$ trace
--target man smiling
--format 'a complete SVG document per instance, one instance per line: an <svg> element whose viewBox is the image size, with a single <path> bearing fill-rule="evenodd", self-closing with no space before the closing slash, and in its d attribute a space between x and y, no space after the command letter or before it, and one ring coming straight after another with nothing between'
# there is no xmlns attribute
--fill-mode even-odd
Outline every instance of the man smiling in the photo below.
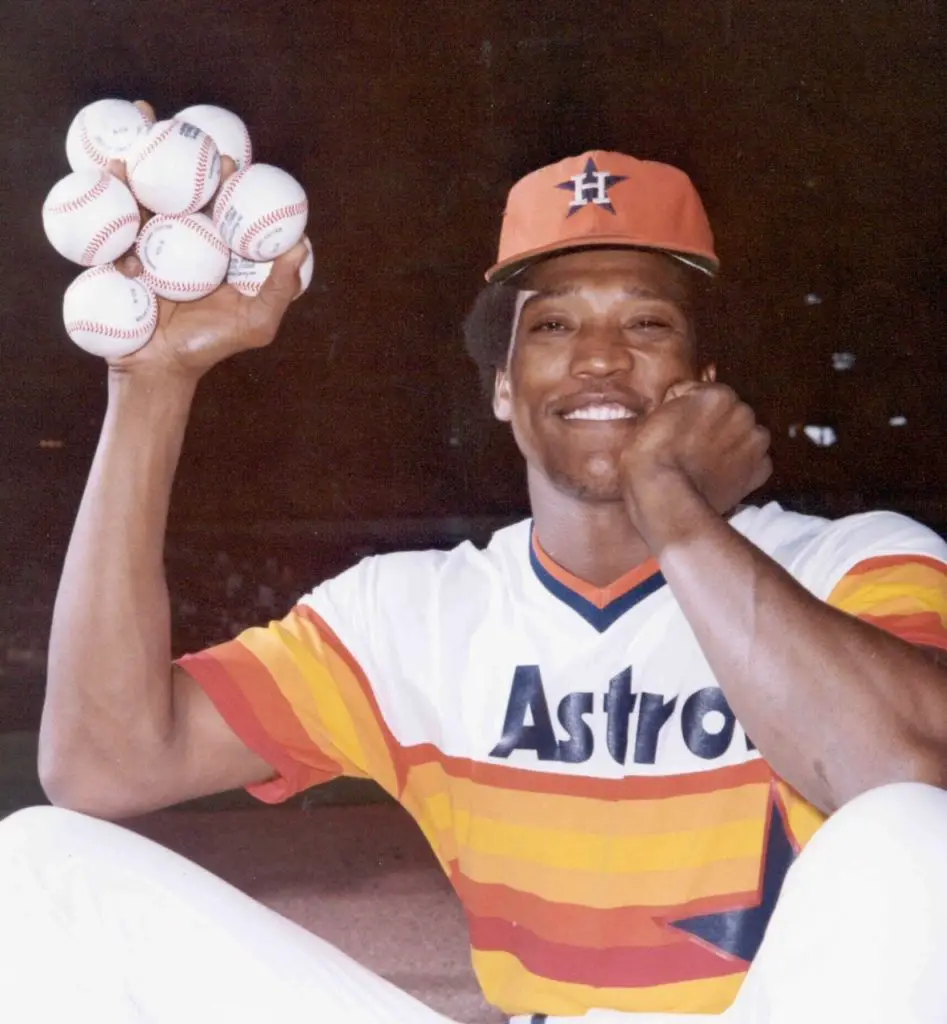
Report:
<svg viewBox="0 0 947 1024"><path fill-rule="evenodd" d="M14 966L8 983L49 1016L56 998L102 1012L133 1005L152 1020L297 1018L422 1023L444 1020L326 946L167 852L89 816L118 818L238 785L273 803L338 774L376 778L420 824L467 912L474 967L489 1002L522 1020L684 1022L704 1013L742 1024L941 1022L947 1010L947 791L947 544L912 520L882 512L831 521L741 503L771 475L767 434L703 353L695 318L707 280L719 267L698 193L679 169L598 151L533 172L511 190L497 260L466 324L466 344L525 459L532 518L497 532L487 547L375 556L313 589L286 618L169 666L167 600L160 558L168 497L196 379L227 354L270 341L294 290L299 253L280 261L255 303L218 293L213 332L195 309L168 310L150 346L112 366L109 414L57 598L41 756L44 782L55 803L77 811L24 811L0 827L0 892L9 925L0 963ZM54 939L59 949L83 948L83 967L44 989L41 954ZM95 928L68 907L95 905Z"/></svg>

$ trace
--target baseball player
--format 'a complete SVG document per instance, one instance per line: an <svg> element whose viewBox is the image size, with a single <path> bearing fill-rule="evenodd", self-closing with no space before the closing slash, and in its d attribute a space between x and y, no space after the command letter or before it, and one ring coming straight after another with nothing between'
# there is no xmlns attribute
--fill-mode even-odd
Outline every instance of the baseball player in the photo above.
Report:
<svg viewBox="0 0 947 1024"><path fill-rule="evenodd" d="M220 293L190 307L166 308L154 341L111 367L106 422L66 561L54 616L39 768L55 808L24 810L0 826L0 1006L5 1019L187 1022L297 1020L424 1024L445 1019L322 942L168 851L105 822L240 785L271 803L341 774L376 779L416 819L466 910L474 968L487 1000L516 1021L668 1023L706 1019L748 1024L943 1023L947 1007L947 544L911 519L881 511L831 521L743 501L771 475L768 434L716 373L695 321L718 266L706 213L688 176L672 167L599 150L537 170L515 185L508 198L497 260L466 324L466 343L488 384L496 417L509 424L524 458L532 517L496 532L487 547L373 556L314 588L286 617L171 665L162 545L171 485L196 382L218 360L271 339L293 294L300 251L282 258L257 301Z"/></svg>

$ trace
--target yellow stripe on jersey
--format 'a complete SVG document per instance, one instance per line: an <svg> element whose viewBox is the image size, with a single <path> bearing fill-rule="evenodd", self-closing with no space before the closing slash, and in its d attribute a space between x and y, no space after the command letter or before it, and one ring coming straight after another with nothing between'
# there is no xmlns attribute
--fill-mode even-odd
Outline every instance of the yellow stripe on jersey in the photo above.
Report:
<svg viewBox="0 0 947 1024"><path fill-rule="evenodd" d="M701 867L698 880L692 867L673 870L657 868L647 871L630 870L625 873L606 876L596 872L566 867L539 864L509 855L484 853L466 848L462 851L461 866L465 877L480 884L501 885L551 901L606 910L624 906L664 907L681 903L706 894L746 892L755 889L759 881L761 844L759 840L752 854L739 858L721 858Z"/></svg>
<svg viewBox="0 0 947 1024"><path fill-rule="evenodd" d="M711 851L718 857L728 859L751 855L759 852L762 835L762 822L760 816L703 830L634 837L595 836L560 828L531 828L481 819L475 820L461 812L456 817L459 828L469 827L465 848L469 853L508 857L528 862L532 867L550 867L582 872L595 872L608 884L614 876L641 872L692 869L704 866ZM550 816L555 821L554 806Z"/></svg>
<svg viewBox="0 0 947 1024"><path fill-rule="evenodd" d="M898 555L868 559L858 564L838 582L828 599L828 603L850 614L866 620L913 643L947 647L947 564L930 557Z"/></svg>

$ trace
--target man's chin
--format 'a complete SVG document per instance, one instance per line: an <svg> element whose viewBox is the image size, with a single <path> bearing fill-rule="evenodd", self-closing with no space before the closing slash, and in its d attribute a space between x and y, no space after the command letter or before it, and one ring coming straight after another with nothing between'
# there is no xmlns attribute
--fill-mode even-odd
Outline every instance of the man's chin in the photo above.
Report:
<svg viewBox="0 0 947 1024"><path fill-rule="evenodd" d="M605 477L594 474L578 474L562 472L552 475L551 479L557 490L575 499L592 504L602 504L623 502L623 495L617 474L613 473Z"/></svg>

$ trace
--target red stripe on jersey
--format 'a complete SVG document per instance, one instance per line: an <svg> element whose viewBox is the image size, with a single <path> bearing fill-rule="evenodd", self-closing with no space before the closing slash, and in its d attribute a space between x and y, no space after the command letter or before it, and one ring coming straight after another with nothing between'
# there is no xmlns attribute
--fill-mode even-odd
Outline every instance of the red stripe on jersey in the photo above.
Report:
<svg viewBox="0 0 947 1024"><path fill-rule="evenodd" d="M476 950L510 952L529 970L550 980L606 988L650 987L699 978L704 979L744 972L746 962L719 951L713 952L682 934L678 943L653 947L619 946L592 949L544 941L510 920L469 918L471 944Z"/></svg>
<svg viewBox="0 0 947 1024"><path fill-rule="evenodd" d="M895 554L897 555L876 556L860 561L847 572L845 576L855 576L887 568L901 567L913 564L918 564L926 566L947 575L947 565L942 561L927 555L913 554Z"/></svg>
<svg viewBox="0 0 947 1024"><path fill-rule="evenodd" d="M947 630L940 616L934 612L921 612L916 614L875 616L867 613L860 614L860 619L915 645L947 649Z"/></svg>
<svg viewBox="0 0 947 1024"><path fill-rule="evenodd" d="M630 776L618 779L598 778L525 769L517 767L448 756L431 743L402 748L401 754L407 768L430 763L440 763L449 775L468 779L487 786L525 791L538 794L567 795L610 800L656 799L683 795L714 792L743 785L772 781L772 770L762 758L733 766L668 776Z"/></svg>
<svg viewBox="0 0 947 1024"><path fill-rule="evenodd" d="M177 663L201 685L223 718L241 740L280 774L277 778L247 788L255 796L266 803L277 803L306 788L339 776L343 769L315 745L300 724L293 710L262 663L237 640L200 654L183 656ZM281 736L291 738L296 749L308 751L314 764L304 764L287 753L287 744L275 742L262 723L272 724L279 719Z"/></svg>

